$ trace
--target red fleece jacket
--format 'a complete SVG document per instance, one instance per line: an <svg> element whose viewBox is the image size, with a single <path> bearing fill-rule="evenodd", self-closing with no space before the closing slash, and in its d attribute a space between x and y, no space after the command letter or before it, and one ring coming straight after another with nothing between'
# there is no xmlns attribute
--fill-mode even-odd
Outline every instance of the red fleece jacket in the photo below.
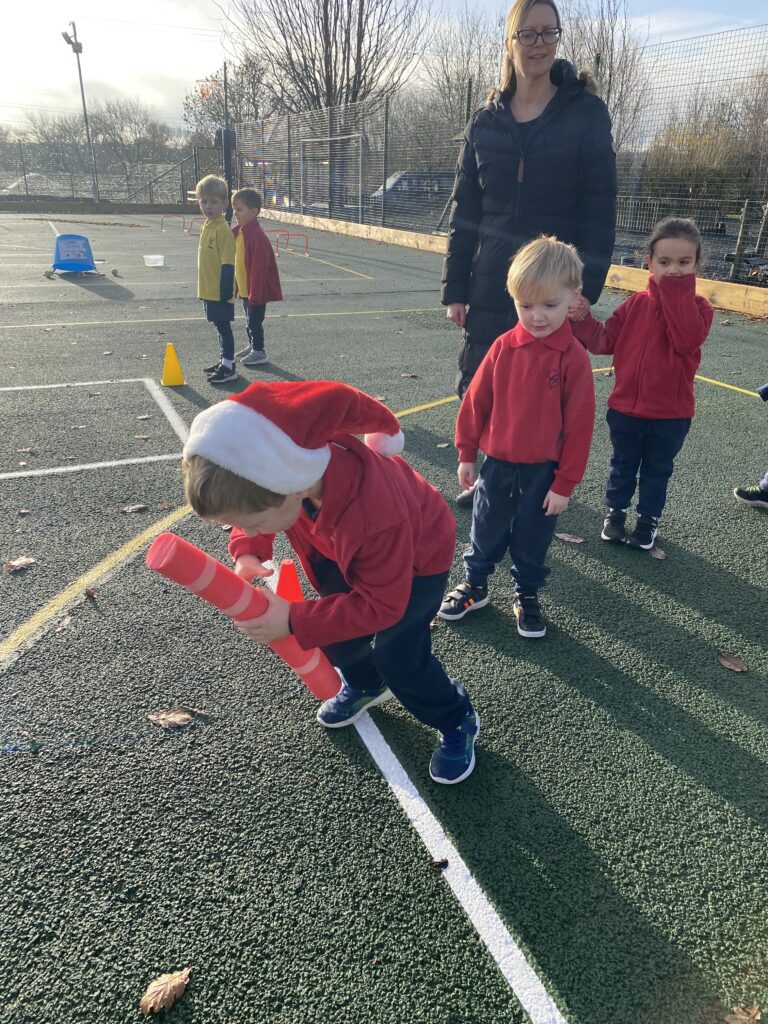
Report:
<svg viewBox="0 0 768 1024"><path fill-rule="evenodd" d="M604 324L589 315L581 322L572 324L573 332L591 353L613 355L615 384L607 405L623 414L650 419L693 418L695 407L693 383L701 358L701 347L708 335L713 319L713 310L708 301L695 293L696 281L695 274L678 277L664 275L658 282L650 275L647 290L634 294L617 308Z"/></svg>
<svg viewBox="0 0 768 1024"><path fill-rule="evenodd" d="M545 338L535 338L519 324L494 342L477 371L462 401L456 424L455 439L460 461L475 462L479 448L494 458L513 463L537 463L555 460L558 464L551 490L567 498L583 477L587 462L594 424L594 387L589 359L582 346L577 343L567 321L556 332Z"/></svg>
<svg viewBox="0 0 768 1024"><path fill-rule="evenodd" d="M282 300L283 298L277 265L272 245L257 219L253 219L241 229L239 225L232 230L236 239L242 229L244 249L244 255L248 286L248 295L240 298L247 298L252 305L259 305Z"/></svg>
<svg viewBox="0 0 768 1024"><path fill-rule="evenodd" d="M312 567L312 559L325 558L337 563L351 592L291 605L290 628L302 647L310 648L379 632L399 622L409 600L414 577L445 572L450 568L455 550L456 526L454 517L443 496L400 457L384 458L353 437L342 437L331 444L331 459L323 478L322 506L314 523L305 510L286 534L314 589L320 589ZM251 553L263 562L272 558L273 535L247 537L240 529L233 529L228 549L234 558Z"/></svg>

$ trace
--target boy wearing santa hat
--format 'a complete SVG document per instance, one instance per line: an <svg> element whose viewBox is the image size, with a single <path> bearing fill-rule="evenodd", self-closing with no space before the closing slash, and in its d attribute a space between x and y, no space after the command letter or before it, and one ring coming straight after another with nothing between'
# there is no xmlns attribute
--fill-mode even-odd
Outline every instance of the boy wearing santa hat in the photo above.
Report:
<svg viewBox="0 0 768 1024"><path fill-rule="evenodd" d="M462 782L474 769L479 719L463 686L449 677L431 650L430 624L441 603L455 548L455 520L441 494L398 456L404 443L398 420L385 406L352 387L332 381L254 383L247 389L196 416L184 449L185 490L191 506L204 519L233 525L229 546L238 575L249 580L272 573L263 563L271 559L274 534L285 532L320 600L292 604L265 590L270 609L262 616L239 627L252 638L264 644L293 634L304 649L320 647L343 677L338 695L322 704L316 716L327 729L351 725L373 707L394 696L419 720L439 731L439 741L428 766L433 781L446 784Z"/></svg>

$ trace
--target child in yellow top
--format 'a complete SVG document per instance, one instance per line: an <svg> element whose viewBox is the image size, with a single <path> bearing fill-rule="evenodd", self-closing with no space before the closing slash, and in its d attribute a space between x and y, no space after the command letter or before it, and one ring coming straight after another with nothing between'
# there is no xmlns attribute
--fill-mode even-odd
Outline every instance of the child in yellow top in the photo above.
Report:
<svg viewBox="0 0 768 1024"><path fill-rule="evenodd" d="M198 254L198 296L203 302L206 319L214 325L218 338L220 356L218 362L204 369L210 384L221 384L235 379L233 322L234 318L234 296L235 242L231 229L224 216L229 200L227 182L223 179L209 174L197 183L196 192L199 206L206 219L200 235Z"/></svg>

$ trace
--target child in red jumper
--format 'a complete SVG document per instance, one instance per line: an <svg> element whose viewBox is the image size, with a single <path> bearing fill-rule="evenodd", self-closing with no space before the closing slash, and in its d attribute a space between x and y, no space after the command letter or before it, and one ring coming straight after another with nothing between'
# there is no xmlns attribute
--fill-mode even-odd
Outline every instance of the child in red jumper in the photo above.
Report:
<svg viewBox="0 0 768 1024"><path fill-rule="evenodd" d="M271 558L274 534L284 530L320 600L292 604L264 590L270 607L262 617L240 625L244 633L263 644L293 634L303 648L320 647L343 676L339 694L322 704L316 717L327 729L351 725L369 709L395 695L414 716L441 733L428 770L433 781L448 784L460 783L474 768L479 719L464 688L449 677L431 651L430 623L440 605L455 547L455 520L441 494L396 454L404 447L399 423L390 410L358 390L337 382L257 383L202 412L194 419L184 451L186 497L203 519L234 525L229 546L239 575L249 580L272 573L262 564ZM350 435L366 432L365 443Z"/></svg>
<svg viewBox="0 0 768 1024"><path fill-rule="evenodd" d="M568 308L580 290L583 265L574 248L551 237L542 237L521 248L511 264L506 284L519 313L519 324L494 342L465 393L456 424L456 444L459 451L458 481L464 488L473 485L478 448L486 453L474 499L470 547L464 556L466 579L447 595L438 614L443 619L456 620L488 604L487 579L509 549L516 588L514 607L519 634L528 638L542 638L547 631L537 595L550 573L544 560L554 532L557 515L567 509L571 493L582 478L587 462L594 423L594 390L589 358L574 337L567 319Z"/></svg>
<svg viewBox="0 0 768 1024"><path fill-rule="evenodd" d="M694 416L694 378L700 362L702 346L712 325L713 310L707 300L696 295L696 272L701 256L701 236L693 220L669 218L656 225L648 245L649 288L630 297L602 325L589 314L572 325L575 334L592 354L613 354L615 385L608 401L607 419L613 451L605 496L606 512L601 539L648 550L653 547L676 455L680 452ZM627 537L624 523L636 486L638 490L637 518L634 530Z"/></svg>
<svg viewBox="0 0 768 1024"><path fill-rule="evenodd" d="M237 224L233 231L235 239L235 276L238 293L242 299L248 337L250 343L249 347L236 354L242 366L251 367L267 363L268 359L265 349L263 325L267 303L279 301L283 299L277 265L271 243L258 222L258 218L261 208L261 195L253 188L244 188L232 193L232 205Z"/></svg>

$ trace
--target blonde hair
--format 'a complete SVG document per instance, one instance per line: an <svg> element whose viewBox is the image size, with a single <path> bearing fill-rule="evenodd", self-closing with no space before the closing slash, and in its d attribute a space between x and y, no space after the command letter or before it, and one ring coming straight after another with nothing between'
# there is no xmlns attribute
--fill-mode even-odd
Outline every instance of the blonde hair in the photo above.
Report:
<svg viewBox="0 0 768 1024"><path fill-rule="evenodd" d="M198 200L205 194L221 199L228 200L229 196L229 192L227 182L223 179L210 173L198 182L195 190Z"/></svg>
<svg viewBox="0 0 768 1024"><path fill-rule="evenodd" d="M507 275L507 290L513 298L522 300L538 298L548 287L555 286L577 291L581 288L583 264L574 246L562 242L553 236L541 236L535 240L524 245L514 256Z"/></svg>
<svg viewBox="0 0 768 1024"><path fill-rule="evenodd" d="M535 5L542 5L550 7L554 14L558 28L562 28L560 14L554 0L515 0L506 17L504 39L507 44L503 51L500 80L498 91L511 97L516 89L516 73L513 57L507 46L511 47L512 40L530 11ZM586 83L587 91L597 94L598 86L593 76L587 71L582 70L579 74L579 78ZM487 99L489 103L498 95L495 87L488 92Z"/></svg>
<svg viewBox="0 0 768 1024"><path fill-rule="evenodd" d="M196 454L182 460L185 495L196 514L202 517L214 517L233 512L261 512L281 506L286 496L278 494L233 473Z"/></svg>

